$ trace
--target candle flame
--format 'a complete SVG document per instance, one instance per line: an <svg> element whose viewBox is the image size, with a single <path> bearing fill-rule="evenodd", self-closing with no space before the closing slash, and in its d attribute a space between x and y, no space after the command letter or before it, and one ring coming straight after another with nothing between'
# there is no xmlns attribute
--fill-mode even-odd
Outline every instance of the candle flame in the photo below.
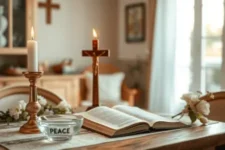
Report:
<svg viewBox="0 0 225 150"><path fill-rule="evenodd" d="M93 31L93 34L94 38L97 38L97 33L95 29L91 30Z"/></svg>
<svg viewBox="0 0 225 150"><path fill-rule="evenodd" d="M31 37L33 41L34 38L34 29L32 25L31 32Z"/></svg>

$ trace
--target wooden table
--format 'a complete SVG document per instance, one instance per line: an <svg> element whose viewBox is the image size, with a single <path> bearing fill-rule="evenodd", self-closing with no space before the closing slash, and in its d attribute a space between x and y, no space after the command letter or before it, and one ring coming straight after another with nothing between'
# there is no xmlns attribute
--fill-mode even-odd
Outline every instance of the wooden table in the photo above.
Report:
<svg viewBox="0 0 225 150"><path fill-rule="evenodd" d="M71 149L74 150L80 149L78 150L87 149L135 149L168 150L191 150L208 149L221 145L225 144L225 123L217 123L212 125L196 127L176 130L165 131L161 133L157 133L151 134L136 138L119 141L104 143L95 145L76 148Z"/></svg>
<svg viewBox="0 0 225 150"><path fill-rule="evenodd" d="M108 138L100 135L99 134L100 138L96 136L97 142L87 145L86 143L79 147L79 140L76 139L82 138L78 135L75 140L73 140L69 142L74 144L70 150L97 149L136 149L140 149L163 150L212 150L215 146L225 145L225 123L218 123L212 124L205 126L200 126L180 129L163 131L162 132L158 132L143 134L136 135L117 138ZM94 135L99 135L97 134L89 131L89 132L85 134L89 136L87 136L80 141L87 141L89 140L89 138L95 138ZM0 150L5 150L5 148L0 146ZM37 141L34 145L39 145ZM58 145L53 144L54 147ZM39 148L43 148L42 146ZM103 141L100 140L103 139Z"/></svg>

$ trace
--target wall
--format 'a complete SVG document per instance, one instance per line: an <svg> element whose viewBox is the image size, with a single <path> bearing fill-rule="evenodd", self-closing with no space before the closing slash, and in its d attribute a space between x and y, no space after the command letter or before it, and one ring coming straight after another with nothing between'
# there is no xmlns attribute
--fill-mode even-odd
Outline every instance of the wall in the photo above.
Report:
<svg viewBox="0 0 225 150"><path fill-rule="evenodd" d="M100 45L101 48L109 48L111 51L111 57L103 60L104 61L113 61L117 56L117 36L118 27L117 20L118 14L117 5L117 0L53 0L53 3L57 3L60 4L60 10L52 10L52 24L48 25L46 24L45 19L46 13L44 8L38 8L37 12L37 29L38 33L37 37L39 44L39 58L40 62L47 60L50 64L59 62L65 58L73 58L75 67L81 68L85 66L90 65L92 59L88 58L83 58L81 55L81 50L91 48L92 32L92 28L96 28L99 35ZM46 0L39 0L40 3Z"/></svg>
<svg viewBox="0 0 225 150"><path fill-rule="evenodd" d="M147 60L149 53L149 26L150 26L148 21L149 15L148 11L151 11L147 8L149 8L149 1L151 0L119 0L119 15L118 13L119 18L118 27L119 25L118 46L118 59L117 63L120 67L120 68L126 72L126 82L130 87L134 87L135 84L139 86L137 87L140 91L140 96L136 103L139 107L146 108L147 95L146 86L147 88L146 81L148 79L147 74L148 76L147 69L148 65L147 64ZM145 40L144 42L136 43L126 43L125 34L125 9L126 5L140 3L142 2L146 4L146 35ZM137 69L139 70L135 70L135 68Z"/></svg>
<svg viewBox="0 0 225 150"><path fill-rule="evenodd" d="M146 58L145 55L147 54L148 48L148 33L149 27L147 19L149 17L147 11L148 13L148 4L149 4L148 0L119 0L119 34L119 47L118 45L119 52L118 54L120 59L125 60L131 60L136 59L136 57ZM145 42L135 43L126 43L125 36L125 6L131 4L139 3L142 2L146 3L146 38Z"/></svg>
<svg viewBox="0 0 225 150"><path fill-rule="evenodd" d="M123 71L127 73L127 82L130 87L133 87L135 82L139 83L142 93L142 101L138 101L138 105L144 107L145 79L146 79L145 66L146 68L145 62L142 62L142 68L138 75L142 74L137 77L136 73L131 73L130 69L136 66L136 56L144 58L146 54L145 52L148 48L148 34L146 34L146 42L131 44L127 44L125 41L125 18L124 9L127 4L142 2L146 2L146 9L148 8L148 0L53 0L54 3L59 3L61 8L60 10L52 10L52 25L46 25L45 20L45 9L38 8L38 37L40 53L39 55L40 61L48 60L51 63L56 63L67 57L74 59L75 66L82 68L91 64L91 59L81 57L81 50L84 49L91 48L92 32L93 27L97 29L99 36L101 48L109 48L111 51L111 58L101 59L101 62L105 61L109 61L120 67ZM148 25L146 19L146 26L147 28L146 33L148 33ZM148 18L148 14L146 10L146 18ZM42 2L46 0L38 0Z"/></svg>

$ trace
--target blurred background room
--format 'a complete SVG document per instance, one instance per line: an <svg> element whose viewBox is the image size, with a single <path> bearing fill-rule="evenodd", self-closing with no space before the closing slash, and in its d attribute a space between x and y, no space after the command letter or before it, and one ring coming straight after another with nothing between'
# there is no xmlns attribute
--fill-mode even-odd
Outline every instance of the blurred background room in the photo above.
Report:
<svg viewBox="0 0 225 150"><path fill-rule="evenodd" d="M182 94L192 91L212 92L222 90L225 86L225 80L222 75L225 71L225 55L223 51L225 43L224 36L224 0L0 0L0 88L4 88L9 86L30 85L21 73L27 69L27 40L31 40L31 28L34 27L35 39L38 43L39 65L39 70L44 71L44 76L37 82L38 86L49 90L64 98L74 108L91 104L91 87L92 79L87 72L91 72L92 59L89 57L82 57L82 50L87 50L92 48L92 29L94 28L98 35L100 49L110 49L110 57L104 57L100 58L100 75L99 84L100 100L102 104L111 106L119 104L137 106L151 111L163 115L173 114L181 110L184 105L180 98Z"/></svg>

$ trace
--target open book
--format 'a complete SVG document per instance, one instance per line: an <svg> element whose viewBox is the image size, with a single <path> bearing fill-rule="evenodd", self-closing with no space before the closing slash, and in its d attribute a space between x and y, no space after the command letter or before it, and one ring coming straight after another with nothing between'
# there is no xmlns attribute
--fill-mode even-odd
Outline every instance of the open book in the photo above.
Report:
<svg viewBox="0 0 225 150"><path fill-rule="evenodd" d="M86 112L81 113L81 114L84 118L84 123L83 125L84 127L105 135L112 137L120 136L139 133L146 132L150 132L150 131L155 129L156 130L171 129L187 127L189 125L187 125L176 120L165 118L152 113L148 112L136 107L118 105L111 108L103 106L97 107Z"/></svg>

